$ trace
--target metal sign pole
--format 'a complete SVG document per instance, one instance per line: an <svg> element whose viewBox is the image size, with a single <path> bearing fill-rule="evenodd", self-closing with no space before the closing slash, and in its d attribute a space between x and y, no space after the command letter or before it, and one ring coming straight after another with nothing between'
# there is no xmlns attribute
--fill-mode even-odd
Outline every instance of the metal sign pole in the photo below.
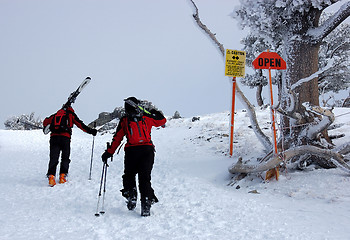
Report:
<svg viewBox="0 0 350 240"><path fill-rule="evenodd" d="M233 77L232 82L233 87L232 88L232 101L231 114L230 131L230 155L232 158L233 152L233 144L234 126L234 122L235 104L235 95L236 81L236 77Z"/></svg>
<svg viewBox="0 0 350 240"><path fill-rule="evenodd" d="M233 77L232 82L232 103L231 110L230 131L230 143L229 152L231 158L233 154L233 148L234 126L234 119L235 105L235 101L236 77L244 77L245 73L245 69L246 51L241 51L228 49L226 50L225 71L225 76L228 76Z"/></svg>

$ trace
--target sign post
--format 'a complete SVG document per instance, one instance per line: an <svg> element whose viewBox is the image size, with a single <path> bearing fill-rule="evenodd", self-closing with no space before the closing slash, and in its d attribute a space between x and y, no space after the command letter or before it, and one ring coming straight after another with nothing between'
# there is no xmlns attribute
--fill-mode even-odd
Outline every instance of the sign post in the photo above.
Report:
<svg viewBox="0 0 350 240"><path fill-rule="evenodd" d="M270 92L271 114L272 124L273 142L274 152L276 156L278 154L277 145L277 141L275 119L275 112L273 108L273 95L272 88L271 69L275 69L280 70L286 69L286 63L277 53L273 52L269 52L269 50L266 51L268 52L264 52L259 55L252 63L254 68L257 69L268 69L269 71L269 82ZM276 178L276 180L278 180L279 174L279 170L280 169L277 168L273 169L274 173L273 171L272 173L270 169L266 174L266 179L272 178L274 174Z"/></svg>
<svg viewBox="0 0 350 240"><path fill-rule="evenodd" d="M244 77L245 73L245 66L246 52L242 51L232 50L228 49L226 50L225 71L225 75L228 76L233 77L232 82L232 104L231 111L230 132L230 151L229 153L232 158L233 152L233 142L234 122L235 100L236 78L237 77Z"/></svg>
<svg viewBox="0 0 350 240"><path fill-rule="evenodd" d="M235 103L235 97L236 81L236 77L233 77L232 82L232 98L231 113L230 130L230 146L229 153L232 158L233 152L233 143L234 125L234 121Z"/></svg>

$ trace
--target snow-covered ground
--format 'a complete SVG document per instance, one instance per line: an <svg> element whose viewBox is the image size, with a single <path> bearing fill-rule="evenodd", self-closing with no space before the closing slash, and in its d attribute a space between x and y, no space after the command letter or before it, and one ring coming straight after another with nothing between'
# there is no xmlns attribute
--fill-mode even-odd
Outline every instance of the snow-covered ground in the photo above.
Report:
<svg viewBox="0 0 350 240"><path fill-rule="evenodd" d="M193 122L189 119L170 120L165 128L154 129L152 135L157 150L152 179L152 184L160 201L151 208L151 217L140 217L140 203L134 211L127 210L125 202L119 191L122 187L121 178L123 170L123 150L116 156L108 169L105 208L106 213L100 217L95 217L102 166L100 157L106 146L106 142L111 140L112 134L97 135L95 141L92 180L88 180L91 155L92 137L75 128L73 132L69 182L52 188L48 187L46 177L49 149L49 136L39 131L18 131L0 130L0 188L1 192L0 211L0 239L38 239L104 239L241 239L350 239L350 175L339 169L324 170L311 167L304 171L292 171L282 172L279 181L264 182L259 176L249 176L231 187L231 176L228 172L228 167L236 161L238 154L248 159L262 156L262 147L249 126L249 119L244 112L236 113L235 120L234 158L228 157L229 112L201 116L200 121ZM345 133L347 136L333 141L338 145L349 141L350 122L348 113L350 109L335 109L336 123L345 123L342 127L331 131L330 134ZM257 113L266 133L270 133L268 109Z"/></svg>

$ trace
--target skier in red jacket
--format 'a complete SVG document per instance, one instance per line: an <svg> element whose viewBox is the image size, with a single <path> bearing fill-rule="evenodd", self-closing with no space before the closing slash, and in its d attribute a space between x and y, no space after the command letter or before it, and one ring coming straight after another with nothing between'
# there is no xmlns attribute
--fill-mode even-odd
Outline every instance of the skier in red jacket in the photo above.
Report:
<svg viewBox="0 0 350 240"><path fill-rule="evenodd" d="M69 168L70 160L70 143L72 132L72 128L74 124L78 127L85 132L93 135L94 137L97 133L97 130L89 127L84 124L78 117L75 113L72 107L63 106L60 110L45 119L43 122L44 129L49 126L51 132L50 139L50 160L48 165L48 169L47 176L49 180L49 186L53 187L56 183L55 179L57 164L58 166L60 151L61 155L60 174L59 183L65 183L67 180L67 176Z"/></svg>
<svg viewBox="0 0 350 240"><path fill-rule="evenodd" d="M121 143L125 135L127 139L127 142L124 149L125 151L124 168L122 196L127 199L127 206L129 210L133 210L136 206L137 197L136 178L136 174L138 174L139 190L141 197L141 216L149 216L150 212L151 204L158 201L151 186L151 174L154 162L155 150L151 138L151 129L153 126L157 127L162 126L166 123L166 119L161 112L154 109L149 111L149 112L140 106L140 101L134 97L125 98L125 111L126 115L121 118L118 125L111 144L102 155L102 159L106 164L108 158L112 157L118 147Z"/></svg>

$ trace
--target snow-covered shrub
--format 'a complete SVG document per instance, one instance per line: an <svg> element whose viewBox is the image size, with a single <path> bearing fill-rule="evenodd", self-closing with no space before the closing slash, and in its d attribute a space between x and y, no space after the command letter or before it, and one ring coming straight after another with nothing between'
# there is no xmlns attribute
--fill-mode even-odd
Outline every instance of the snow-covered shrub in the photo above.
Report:
<svg viewBox="0 0 350 240"><path fill-rule="evenodd" d="M7 119L4 123L6 129L9 130L26 130L41 129L42 127L42 120L38 118L34 118L34 112L30 113L32 114L23 114L19 116L14 116Z"/></svg>

